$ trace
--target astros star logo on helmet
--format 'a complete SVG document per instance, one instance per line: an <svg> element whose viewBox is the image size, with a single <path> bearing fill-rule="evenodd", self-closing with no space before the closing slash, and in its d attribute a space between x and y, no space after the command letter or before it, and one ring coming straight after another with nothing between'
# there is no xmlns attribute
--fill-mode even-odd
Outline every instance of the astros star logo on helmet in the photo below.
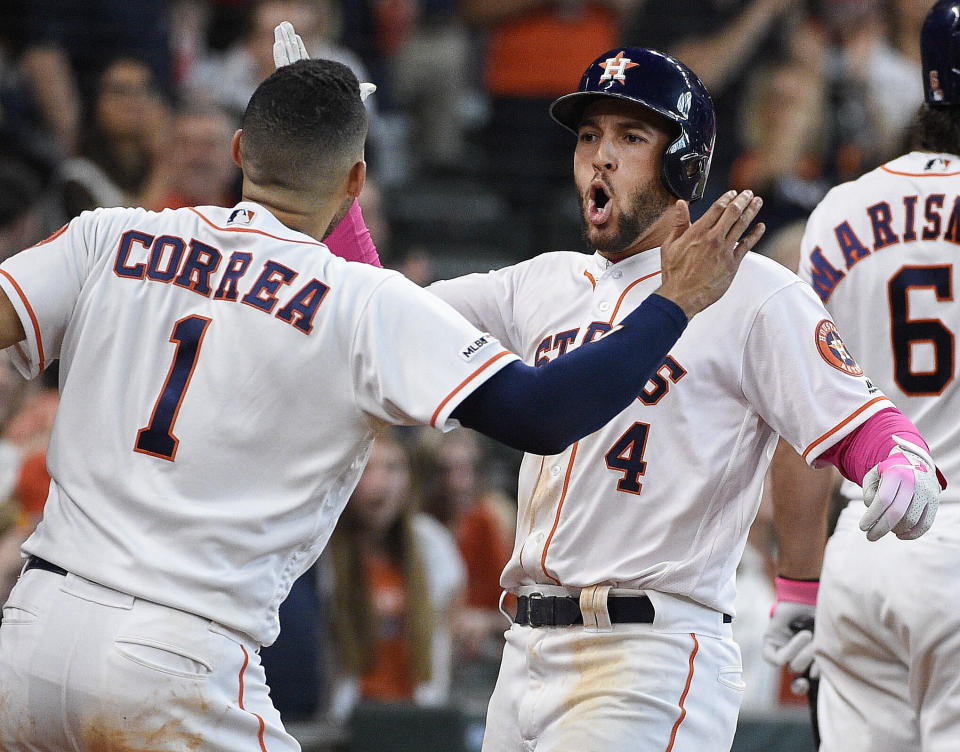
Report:
<svg viewBox="0 0 960 752"><path fill-rule="evenodd" d="M599 81L608 80L625 81L625 71L639 65L630 59L624 57L623 51L620 51L615 57L606 59L606 61L599 64L606 72L600 77Z"/></svg>

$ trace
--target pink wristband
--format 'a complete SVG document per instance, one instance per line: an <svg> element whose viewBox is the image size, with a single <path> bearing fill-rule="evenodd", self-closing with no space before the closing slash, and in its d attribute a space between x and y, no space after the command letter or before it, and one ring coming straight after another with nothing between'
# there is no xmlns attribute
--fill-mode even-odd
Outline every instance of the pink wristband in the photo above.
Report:
<svg viewBox="0 0 960 752"><path fill-rule="evenodd" d="M819 586L819 580L809 581L797 580L776 576L775 582L776 601L790 601L812 606L816 605Z"/></svg>

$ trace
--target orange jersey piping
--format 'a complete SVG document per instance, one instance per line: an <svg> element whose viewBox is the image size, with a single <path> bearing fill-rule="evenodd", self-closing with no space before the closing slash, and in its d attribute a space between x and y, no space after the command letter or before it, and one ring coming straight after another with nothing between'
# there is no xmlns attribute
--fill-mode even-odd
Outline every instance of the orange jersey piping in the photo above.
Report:
<svg viewBox="0 0 960 752"><path fill-rule="evenodd" d="M804 461L813 449L840 430L856 417L873 405L879 402L888 400L887 396L881 396L873 399L863 405L841 422L812 442L805 450L803 454Z"/></svg>
<svg viewBox="0 0 960 752"><path fill-rule="evenodd" d="M239 227L234 228L218 226L209 219L203 215L193 207L187 207L206 223L217 230L227 232L239 232L259 234L274 239L286 242L320 246L325 244L318 241L293 239L277 236L255 228Z"/></svg>
<svg viewBox="0 0 960 752"><path fill-rule="evenodd" d="M12 285L20 297L30 317L36 338L39 358L39 370L42 372L45 368L45 359L42 342L41 332L37 318L33 309L26 297L22 289L13 277L9 273L4 270L0 270L0 272Z"/></svg>
<svg viewBox="0 0 960 752"><path fill-rule="evenodd" d="M881 166L882 170L890 174L901 176L916 177L944 177L960 175L960 171L945 173L946 172L934 173L916 173L897 171L890 169L885 166Z"/></svg>
<svg viewBox="0 0 960 752"><path fill-rule="evenodd" d="M575 442L573 445L570 459L568 465L560 498L553 525L546 542L541 557L541 568L545 576L554 581L557 585L561 585L560 580L548 572L545 563L548 551L558 526L560 517L566 496L571 475L578 448L579 442Z"/></svg>
<svg viewBox="0 0 960 752"><path fill-rule="evenodd" d="M612 324L628 292L635 286L641 282L662 273L659 269L655 272L653 272L635 280L628 285L623 291L620 296L608 323Z"/></svg>
<svg viewBox="0 0 960 752"><path fill-rule="evenodd" d="M505 356L511 355L512 351L503 351L487 361L452 390L441 402L433 414L430 420L430 425L436 428L436 421L446 404L463 388L487 368L496 361Z"/></svg>

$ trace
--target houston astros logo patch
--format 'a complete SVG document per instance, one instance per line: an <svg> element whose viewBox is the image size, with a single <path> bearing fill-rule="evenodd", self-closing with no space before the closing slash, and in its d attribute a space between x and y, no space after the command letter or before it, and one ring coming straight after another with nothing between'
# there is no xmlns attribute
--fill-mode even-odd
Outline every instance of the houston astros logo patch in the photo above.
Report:
<svg viewBox="0 0 960 752"><path fill-rule="evenodd" d="M828 364L837 369L852 376L862 376L863 372L853 357L846 348L834 323L827 319L819 321L816 330L816 342L820 355Z"/></svg>

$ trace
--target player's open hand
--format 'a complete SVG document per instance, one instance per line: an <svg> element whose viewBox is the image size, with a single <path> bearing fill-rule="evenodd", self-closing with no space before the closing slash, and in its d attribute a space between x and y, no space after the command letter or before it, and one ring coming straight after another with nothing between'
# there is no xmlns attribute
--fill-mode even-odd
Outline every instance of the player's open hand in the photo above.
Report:
<svg viewBox="0 0 960 752"><path fill-rule="evenodd" d="M738 193L730 191L719 198L701 218L691 224L688 202L679 200L675 206L676 220L673 229L661 248L662 286L657 292L678 304L690 318L720 298L732 282L742 259L757 243L766 228L762 223L749 227L762 206L762 199L748 190Z"/></svg>
<svg viewBox="0 0 960 752"><path fill-rule="evenodd" d="M273 55L276 68L303 60L309 59L309 55L301 37L296 33L292 24L285 20L275 27L274 33L275 39L273 49ZM376 85L368 82L360 82L360 97L362 102L371 94L376 91Z"/></svg>
<svg viewBox="0 0 960 752"><path fill-rule="evenodd" d="M938 508L938 499L942 486L935 465L927 452L920 446L894 435L897 445L886 459L868 472L863 478L863 500L867 508L859 523L860 529L866 532L869 541L875 541L892 530L900 539L914 539L926 532L932 524Z"/></svg>

